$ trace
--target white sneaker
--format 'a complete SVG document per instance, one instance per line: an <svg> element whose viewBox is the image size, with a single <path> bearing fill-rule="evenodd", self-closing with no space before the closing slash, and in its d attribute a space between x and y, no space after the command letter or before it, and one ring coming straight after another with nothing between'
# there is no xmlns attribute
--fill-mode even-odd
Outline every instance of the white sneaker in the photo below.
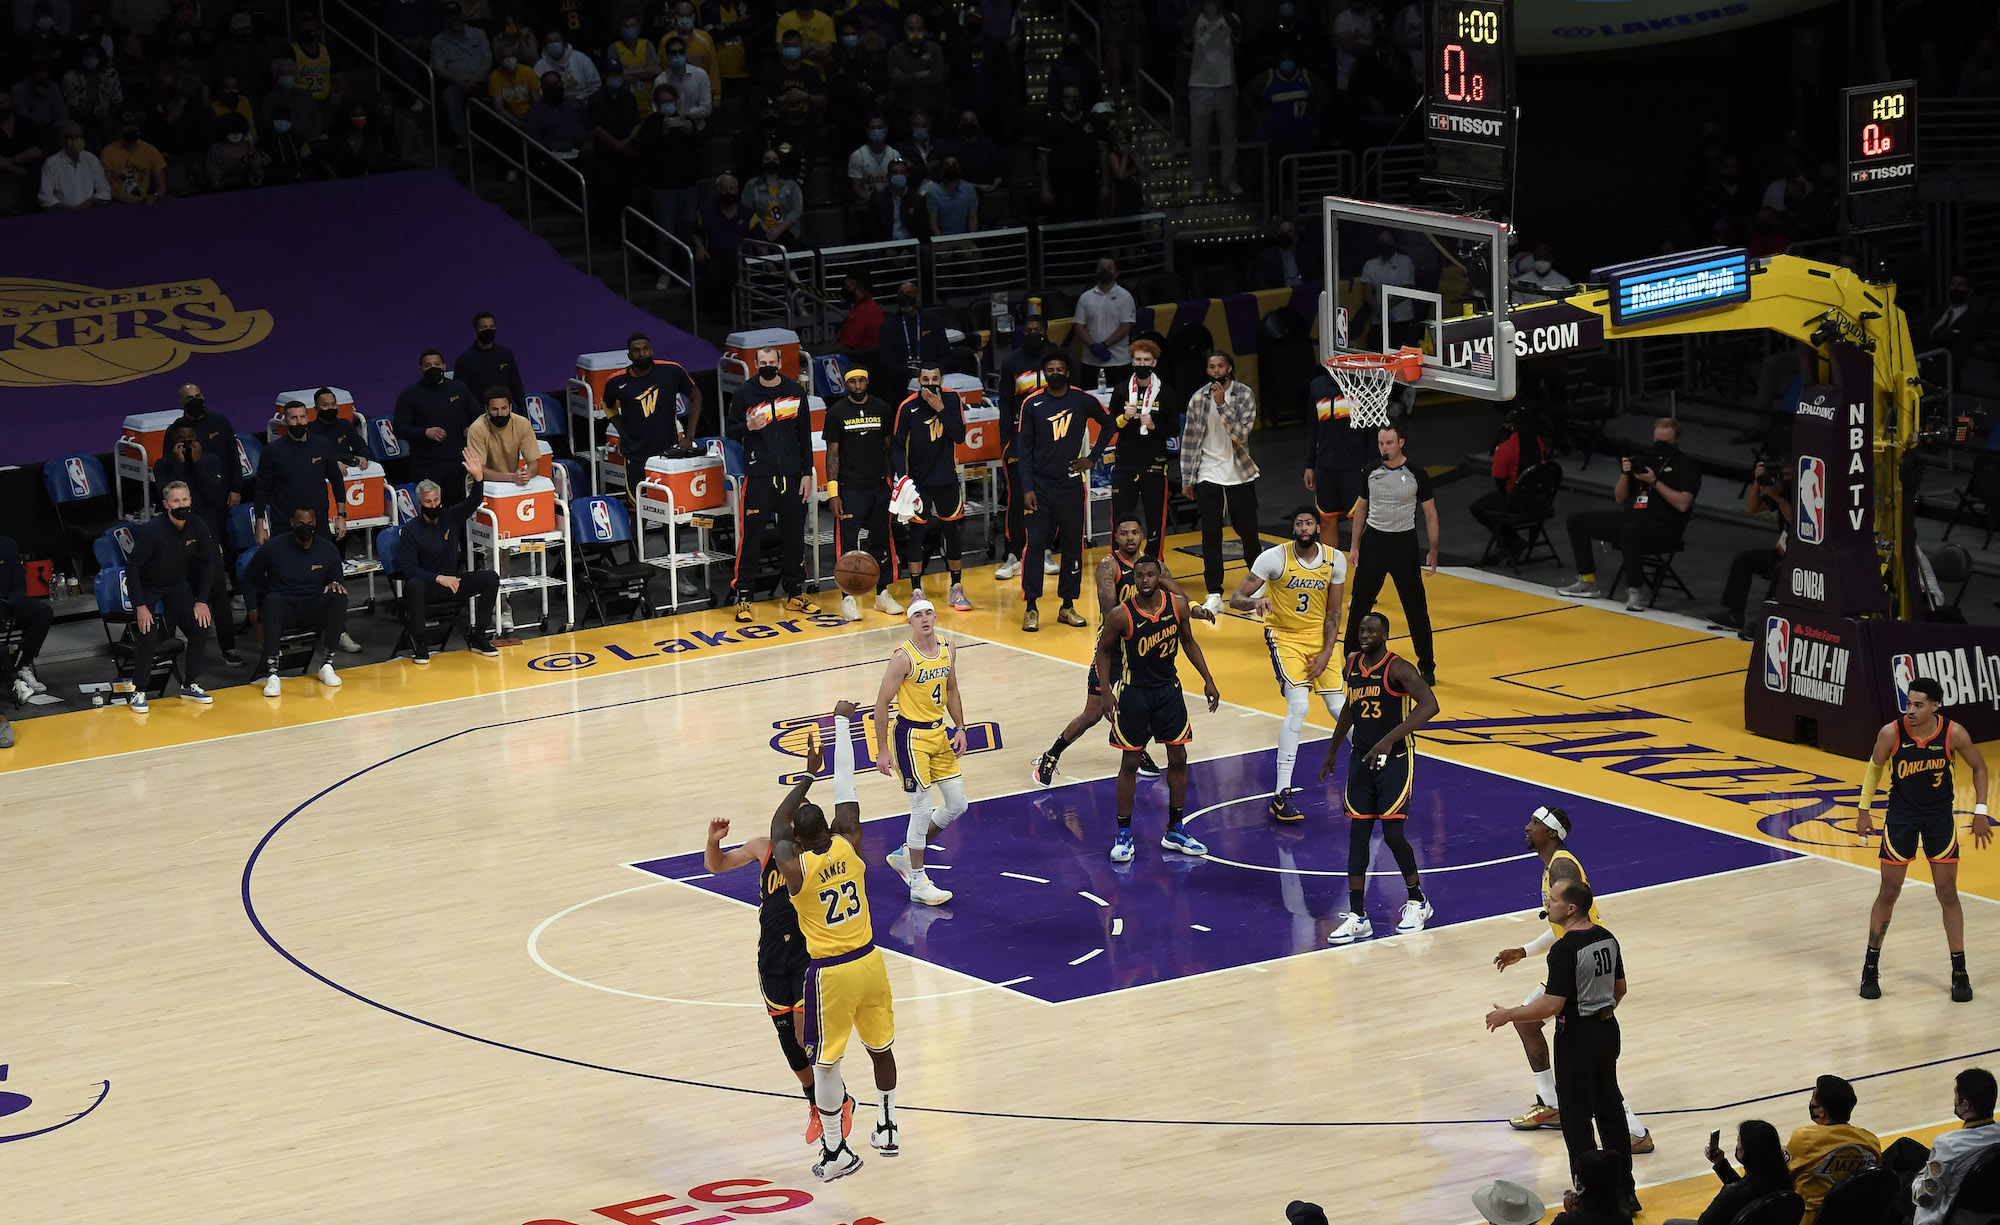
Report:
<svg viewBox="0 0 2000 1225"><path fill-rule="evenodd" d="M1569 585L1559 588L1557 594L1580 598L1598 598L1599 594L1594 583L1587 582L1580 577Z"/></svg>
<svg viewBox="0 0 2000 1225"><path fill-rule="evenodd" d="M349 653L360 653L363 649L359 643L352 639L349 634L342 632L339 637L338 644L343 651Z"/></svg>
<svg viewBox="0 0 2000 1225"><path fill-rule="evenodd" d="M1224 609L1223 597L1218 593L1211 592L1203 602L1202 607L1213 616L1221 616Z"/></svg>
<svg viewBox="0 0 2000 1225"><path fill-rule="evenodd" d="M892 1123L878 1123L871 1131L869 1143L884 1158L899 1156L900 1151L899 1136L899 1125Z"/></svg>
<svg viewBox="0 0 2000 1225"><path fill-rule="evenodd" d="M1364 915L1350 912L1342 915L1342 920L1328 936L1326 941L1330 945L1345 945L1360 939L1371 938L1373 934L1371 921Z"/></svg>
<svg viewBox="0 0 2000 1225"><path fill-rule="evenodd" d="M886 858L886 862L898 875L906 886L911 885L914 878L909 863L907 846L900 846Z"/></svg>
<svg viewBox="0 0 2000 1225"><path fill-rule="evenodd" d="M1021 569L1020 557L1010 554L1002 564L996 568L995 578L999 580L1010 580L1018 577Z"/></svg>
<svg viewBox="0 0 2000 1225"><path fill-rule="evenodd" d="M212 703L213 697L198 684L190 683L181 685L178 695L181 699L204 705Z"/></svg>
<svg viewBox="0 0 2000 1225"><path fill-rule="evenodd" d="M128 703L129 709L136 714L145 714L149 712L148 695L144 689L135 689Z"/></svg>
<svg viewBox="0 0 2000 1225"><path fill-rule="evenodd" d="M1428 900L1420 902L1411 899L1403 905L1396 928L1398 935L1422 931L1428 919L1432 917L1434 911Z"/></svg>
<svg viewBox="0 0 2000 1225"><path fill-rule="evenodd" d="M1042 567L1045 575L1055 575L1060 573L1061 566L1056 560L1052 550L1045 550L1043 557Z"/></svg>
<svg viewBox="0 0 2000 1225"><path fill-rule="evenodd" d="M862 1159L843 1141L838 1150L830 1155L824 1155L812 1167L813 1174L822 1182L830 1182L858 1171L863 1165Z"/></svg>
<svg viewBox="0 0 2000 1225"><path fill-rule="evenodd" d="M34 693L38 694L47 693L47 686L39 680L31 667L22 667L18 669L19 681L25 682Z"/></svg>
<svg viewBox="0 0 2000 1225"><path fill-rule="evenodd" d="M12 687L12 693L18 705L25 705L34 694L34 690L25 680L17 678Z"/></svg>
<svg viewBox="0 0 2000 1225"><path fill-rule="evenodd" d="M874 603L875 610L884 614L893 616L903 614L905 610L903 605L896 600L888 590L884 589L878 593Z"/></svg>
<svg viewBox="0 0 2000 1225"><path fill-rule="evenodd" d="M263 697L276 698L281 695L281 684L280 679L276 671L272 671L266 678L262 690Z"/></svg>
<svg viewBox="0 0 2000 1225"><path fill-rule="evenodd" d="M930 906L940 906L951 901L953 892L939 888L932 883L927 875L913 875L910 890L911 901Z"/></svg>
<svg viewBox="0 0 2000 1225"><path fill-rule="evenodd" d="M840 605L840 614L844 620L853 622L862 620L862 614L853 595L843 594Z"/></svg>
<svg viewBox="0 0 2000 1225"><path fill-rule="evenodd" d="M1650 608L1651 600L1649 594L1642 588L1632 587L1627 589L1625 607L1627 611L1644 611Z"/></svg>
<svg viewBox="0 0 2000 1225"><path fill-rule="evenodd" d="M654 287L656 291L664 292L670 290L674 283L671 277L664 274L657 278Z"/></svg>
<svg viewBox="0 0 2000 1225"><path fill-rule="evenodd" d="M316 675L321 684L330 688L339 687L342 683L330 662L322 665Z"/></svg>

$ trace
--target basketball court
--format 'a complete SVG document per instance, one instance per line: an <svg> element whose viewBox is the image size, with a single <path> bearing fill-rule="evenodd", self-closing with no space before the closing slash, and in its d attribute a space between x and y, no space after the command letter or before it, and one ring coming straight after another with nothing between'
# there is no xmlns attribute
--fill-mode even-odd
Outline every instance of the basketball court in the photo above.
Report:
<svg viewBox="0 0 2000 1225"><path fill-rule="evenodd" d="M1423 744L1410 830L1437 913L1430 931L1331 949L1323 940L1344 900L1345 845L1332 780L1299 793L1307 822L1280 829L1263 818L1281 704L1253 621L1198 627L1226 704L1196 718L1188 811L1212 858L1170 860L1157 848L1165 786L1141 783L1136 863L1112 866L1114 753L1095 732L1069 750L1054 788L1033 786L1031 763L1081 703L1088 631L1017 632L1019 597L978 570L967 585L980 611L948 617L974 742L964 765L973 808L932 854L953 903L913 909L881 861L908 811L899 788L860 758L871 902L896 996L905 1152L824 1187L810 1176L803 1103L757 1000L752 875L705 876L699 851L712 816L759 833L837 699L869 700L900 622L690 616L538 640L489 662L460 654L351 669L337 695L291 680L277 702L234 689L206 710L163 701L144 719L110 708L36 721L9 763L16 812L5 989L13 1025L0 1103L14 1219L49 1221L147 1208L156 1220L616 1221L1271 1220L1297 1195L1354 1220L1463 1222L1474 1187L1505 1176L1554 1197L1567 1171L1559 1135L1508 1129L1533 1092L1516 1038L1482 1030L1484 1010L1527 994L1531 969L1495 974L1492 954L1529 937L1539 871L1521 836L1534 804L1562 804L1630 967L1623 1080L1660 1146L1637 1167L1652 1220L1706 1202L1705 1133L1755 1115L1789 1129L1821 1071L1857 1080L1862 1123L1885 1133L1944 1121L1952 1069L1994 1049L1986 1005L1950 1006L1943 944L1925 888L1909 889L1885 955L1883 1000L1865 1005L1853 989L1873 872L1850 829L1854 763L1746 735L1736 726L1748 646L1691 629L1450 574L1431 581L1444 709ZM1974 982L1991 991L2000 881L1991 852L1969 852L1962 875ZM1382 919L1401 895L1379 842L1368 904ZM1318 709L1299 775L1310 781L1326 742Z"/></svg>

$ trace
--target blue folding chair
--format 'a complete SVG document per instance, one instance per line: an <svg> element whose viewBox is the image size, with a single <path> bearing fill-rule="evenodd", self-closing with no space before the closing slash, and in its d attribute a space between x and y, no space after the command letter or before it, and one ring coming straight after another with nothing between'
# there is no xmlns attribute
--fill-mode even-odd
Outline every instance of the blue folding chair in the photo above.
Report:
<svg viewBox="0 0 2000 1225"><path fill-rule="evenodd" d="M93 542L93 555L101 570L108 568L122 568L130 557L134 544L134 526L128 523L121 523L110 527Z"/></svg>
<svg viewBox="0 0 2000 1225"><path fill-rule="evenodd" d="M409 452L407 444L397 437L391 419L384 416L369 421L367 428L367 441L370 453L376 462L384 464L407 458Z"/></svg>
<svg viewBox="0 0 2000 1225"><path fill-rule="evenodd" d="M79 453L52 459L43 465L44 490L55 510L72 567L71 573L80 576L86 574L82 559L91 554L96 540L102 533L120 521L116 513L115 493L97 456Z"/></svg>
<svg viewBox="0 0 2000 1225"><path fill-rule="evenodd" d="M558 498L572 502L588 488L585 470L581 462L571 457L553 460L552 476Z"/></svg>
<svg viewBox="0 0 2000 1225"><path fill-rule="evenodd" d="M100 619L106 635L108 650L114 664L114 683L128 680L136 688L145 690L149 696L163 696L168 680L180 678L179 663L186 644L178 635L162 633L156 642L151 674L145 678L134 677L137 626L135 609L131 602L125 567L120 563L100 567L93 579L93 590ZM153 612L159 616L163 610L156 603Z"/></svg>
<svg viewBox="0 0 2000 1225"><path fill-rule="evenodd" d="M566 437L566 421L553 407L549 397L537 394L529 394L525 399L523 410L535 435L540 438L552 441Z"/></svg>
<svg viewBox="0 0 2000 1225"><path fill-rule="evenodd" d="M392 486L390 495L393 506L392 518L398 523L409 521L418 517L420 504L416 481Z"/></svg>
<svg viewBox="0 0 2000 1225"><path fill-rule="evenodd" d="M631 521L623 501L598 494L571 500L569 519L573 544L582 569L588 603L584 616L594 609L601 624L610 625L604 600L621 598L635 600L633 613L643 611L647 617L659 615L647 588L658 568L639 560ZM617 555L619 545L625 546L626 558L621 561Z"/></svg>
<svg viewBox="0 0 2000 1225"><path fill-rule="evenodd" d="M408 625L401 597L406 580L400 568L401 542L401 526L392 526L381 530L376 537L377 556L385 573L395 585L398 598L398 616L406 622L386 659L393 660L408 646L414 654L417 634L421 634L430 652L435 653L446 650L454 630L460 629L467 613L467 603L453 598L431 600L426 603L424 623L413 630Z"/></svg>
<svg viewBox="0 0 2000 1225"><path fill-rule="evenodd" d="M246 485L255 481L264 443L257 435L240 432L235 435L237 446L237 458L240 478Z"/></svg>

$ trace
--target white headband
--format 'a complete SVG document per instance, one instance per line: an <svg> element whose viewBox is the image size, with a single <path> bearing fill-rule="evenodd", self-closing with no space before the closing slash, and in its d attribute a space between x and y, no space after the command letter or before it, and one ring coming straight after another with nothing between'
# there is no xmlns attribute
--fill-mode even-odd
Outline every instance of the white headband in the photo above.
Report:
<svg viewBox="0 0 2000 1225"><path fill-rule="evenodd" d="M1546 806L1540 806L1532 813L1532 819L1546 826L1560 838L1566 839L1569 833L1566 817Z"/></svg>
<svg viewBox="0 0 2000 1225"><path fill-rule="evenodd" d="M913 619L918 613L927 611L935 613L935 607L926 599L920 598L912 601L906 610L906 619Z"/></svg>

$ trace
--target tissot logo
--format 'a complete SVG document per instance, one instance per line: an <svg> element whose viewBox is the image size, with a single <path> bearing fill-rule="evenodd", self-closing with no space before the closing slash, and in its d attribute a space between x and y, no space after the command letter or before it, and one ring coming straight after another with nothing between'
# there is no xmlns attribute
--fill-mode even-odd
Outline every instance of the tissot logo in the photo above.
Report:
<svg viewBox="0 0 2000 1225"><path fill-rule="evenodd" d="M1432 115L1432 126L1441 131L1464 135L1498 136L1504 132L1505 122L1499 119L1484 119L1452 114L1438 113Z"/></svg>
<svg viewBox="0 0 2000 1225"><path fill-rule="evenodd" d="M112 290L29 278L0 278L0 387L47 387L69 385L109 386L175 369L194 352L225 352L246 349L269 337L273 320L266 310L240 310L212 279L129 287Z"/></svg>

